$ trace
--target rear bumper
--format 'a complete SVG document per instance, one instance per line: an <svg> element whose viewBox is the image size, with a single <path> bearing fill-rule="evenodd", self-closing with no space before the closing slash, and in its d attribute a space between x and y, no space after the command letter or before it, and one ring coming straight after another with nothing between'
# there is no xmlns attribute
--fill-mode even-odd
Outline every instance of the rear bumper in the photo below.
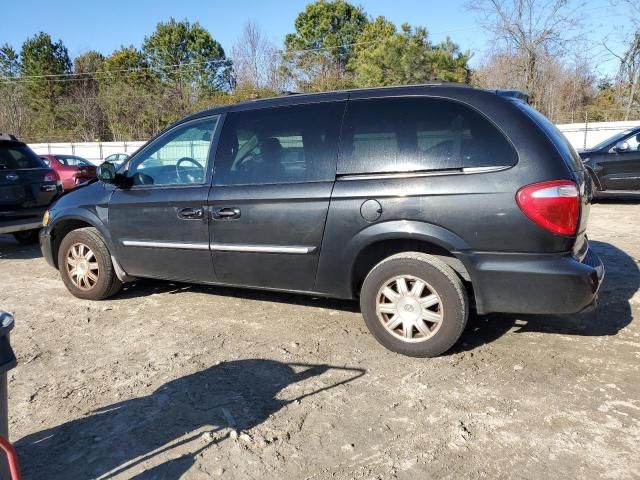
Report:
<svg viewBox="0 0 640 480"><path fill-rule="evenodd" d="M55 261L53 257L52 242L51 236L47 227L45 227L40 231L39 238L40 247L44 258L51 267L57 268Z"/></svg>
<svg viewBox="0 0 640 480"><path fill-rule="evenodd" d="M590 249L586 250L579 260L570 255L502 253L473 253L463 256L468 267L473 285L478 313L483 314L494 312L538 314L567 314L576 313L587 309L594 304L605 273L604 267L598 255Z"/></svg>

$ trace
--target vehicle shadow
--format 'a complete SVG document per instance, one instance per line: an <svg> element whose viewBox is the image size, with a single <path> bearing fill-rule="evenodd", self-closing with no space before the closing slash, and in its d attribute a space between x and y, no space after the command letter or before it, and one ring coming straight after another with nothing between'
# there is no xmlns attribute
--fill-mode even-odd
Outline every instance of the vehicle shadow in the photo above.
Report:
<svg viewBox="0 0 640 480"><path fill-rule="evenodd" d="M41 251L38 244L28 245L21 245L10 235L0 234L0 260L9 259L30 259L42 257Z"/></svg>
<svg viewBox="0 0 640 480"><path fill-rule="evenodd" d="M291 364L261 359L249 359L226 362L166 383L150 394L104 407L84 417L26 436L15 443L20 457L25 478L67 479L74 478L112 478L126 472L131 475L131 469L147 461L155 465L134 477L140 479L178 479L193 465L197 455L211 446L227 440L232 429L246 432L265 421L270 416L289 404L338 386L351 382L365 374L364 370L323 365ZM305 394L289 400L277 398L278 394L290 385L322 375L330 370L341 371L340 379L309 391L309 385L305 385ZM196 448L176 458L176 454L197 438ZM172 459L159 463L154 458L169 451ZM272 438L265 442L277 441Z"/></svg>
<svg viewBox="0 0 640 480"><path fill-rule="evenodd" d="M629 301L640 287L640 271L637 261L625 252L608 243L590 240L590 246L600 257L604 263L606 274L600 290L597 308L593 311L572 315L538 315L492 314L484 316L473 315L470 319L461 339L451 353L471 350L495 340L513 329L514 333L534 332L582 336L607 336L614 335L633 321L632 308Z"/></svg>

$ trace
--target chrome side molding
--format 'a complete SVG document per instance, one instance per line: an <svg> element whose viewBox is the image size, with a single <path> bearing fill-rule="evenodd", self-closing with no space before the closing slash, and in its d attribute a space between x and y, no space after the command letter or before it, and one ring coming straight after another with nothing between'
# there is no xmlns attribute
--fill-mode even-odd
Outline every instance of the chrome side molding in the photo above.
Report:
<svg viewBox="0 0 640 480"><path fill-rule="evenodd" d="M309 254L316 250L316 246L291 246L269 245L233 244L214 243L210 245L206 243L168 242L122 240L122 245L130 247L155 248L199 250L210 250L215 251L238 252L269 253L300 254Z"/></svg>

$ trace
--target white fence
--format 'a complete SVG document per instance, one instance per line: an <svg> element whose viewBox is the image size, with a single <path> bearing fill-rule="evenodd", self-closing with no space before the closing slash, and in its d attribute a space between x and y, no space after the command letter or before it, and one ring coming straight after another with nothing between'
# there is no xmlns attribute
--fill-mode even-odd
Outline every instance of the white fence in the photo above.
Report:
<svg viewBox="0 0 640 480"><path fill-rule="evenodd" d="M577 123L557 125L565 136L575 148L584 148L591 147L612 136L627 129L640 126L640 121L619 121L615 122L603 122L584 124L586 123Z"/></svg>
<svg viewBox="0 0 640 480"><path fill-rule="evenodd" d="M31 148L38 154L71 154L81 156L96 164L101 163L107 156L117 153L123 153L132 154L146 142L140 141L132 141L130 142L98 142L76 143L46 143L30 144ZM618 121L620 122L579 123L556 125L563 133L575 148L583 148L593 146L605 139L629 128L640 126L640 121ZM185 151L185 156L194 156Z"/></svg>
<svg viewBox="0 0 640 480"><path fill-rule="evenodd" d="M38 154L63 154L76 155L84 158L97 165L110 155L120 153L132 154L146 142L142 141L131 141L129 142L95 142L73 143L40 143L28 145Z"/></svg>

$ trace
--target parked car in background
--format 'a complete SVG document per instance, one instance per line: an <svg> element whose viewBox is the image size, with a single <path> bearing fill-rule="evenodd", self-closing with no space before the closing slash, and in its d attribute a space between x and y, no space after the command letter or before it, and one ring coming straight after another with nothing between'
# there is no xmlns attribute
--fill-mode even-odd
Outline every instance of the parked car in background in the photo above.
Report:
<svg viewBox="0 0 640 480"><path fill-rule="evenodd" d="M108 162L118 166L122 165L130 156L127 154L121 153L117 153L119 154L114 154L107 156L103 161Z"/></svg>
<svg viewBox="0 0 640 480"><path fill-rule="evenodd" d="M42 225L43 215L46 209L62 190L58 175L55 171L44 164L40 157L25 144L19 141L12 135L0 132L0 233L11 233L21 243L30 243L38 240L38 232Z"/></svg>
<svg viewBox="0 0 640 480"><path fill-rule="evenodd" d="M578 151L585 167L591 176L595 187L595 196L602 197L620 195L640 195L640 127L628 129L605 140L591 148Z"/></svg>
<svg viewBox="0 0 640 480"><path fill-rule="evenodd" d="M359 300L365 323L377 340L392 351L419 357L439 355L453 346L463 332L471 306L481 314L500 312L569 315L593 305L604 275L603 265L586 238L591 183L575 150L549 120L526 103L522 94L438 84L299 95L254 101L207 110L182 119L135 153L119 171L109 162L99 168L100 181L61 197L52 207L39 241L46 261L58 269L69 292L80 298L96 300L114 295L126 281L142 277L266 289Z"/></svg>
<svg viewBox="0 0 640 480"><path fill-rule="evenodd" d="M87 160L78 156L62 154L46 154L40 156L49 167L56 171L60 179L64 190L70 190L91 180L96 178L96 167Z"/></svg>

